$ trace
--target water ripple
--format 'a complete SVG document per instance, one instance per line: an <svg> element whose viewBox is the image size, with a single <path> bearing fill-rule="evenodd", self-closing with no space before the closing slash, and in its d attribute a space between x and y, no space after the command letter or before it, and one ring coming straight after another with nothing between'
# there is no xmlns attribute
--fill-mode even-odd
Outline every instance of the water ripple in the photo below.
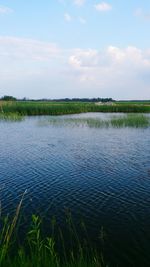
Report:
<svg viewBox="0 0 150 267"><path fill-rule="evenodd" d="M2 202L3 214L13 211L21 198L21 194L27 189L28 191L24 200L23 209L27 219L32 213L36 213L44 215L49 219L52 215L56 215L59 222L63 225L64 215L66 207L70 209L76 221L83 217L93 239L96 235L102 225L110 234L112 246L116 254L118 246L129 250L129 243L138 246L143 230L145 234L140 249L144 251L150 235L149 227L150 223L150 212L149 214L150 202L150 129L138 129L90 128L85 125L83 127L71 126L47 125L39 125L46 120L41 117L39 118L29 118L19 123L4 123L0 122L1 131L0 138L0 197ZM75 118L97 117L104 118L104 114L81 114L69 116ZM58 116L58 122L62 119ZM122 254L122 259L126 256Z"/></svg>

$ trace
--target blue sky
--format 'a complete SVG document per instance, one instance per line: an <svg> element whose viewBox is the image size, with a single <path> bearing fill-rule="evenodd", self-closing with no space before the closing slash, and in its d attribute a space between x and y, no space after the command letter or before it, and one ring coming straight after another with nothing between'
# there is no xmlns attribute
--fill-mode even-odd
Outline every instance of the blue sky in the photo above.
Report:
<svg viewBox="0 0 150 267"><path fill-rule="evenodd" d="M91 0L47 0L43 1L27 0L25 1L11 0L0 1L0 96L6 94L13 95L20 98L24 97L35 98L89 97L111 97L115 99L150 99L150 1L143 1L137 0L127 1L113 0L109 1Z"/></svg>

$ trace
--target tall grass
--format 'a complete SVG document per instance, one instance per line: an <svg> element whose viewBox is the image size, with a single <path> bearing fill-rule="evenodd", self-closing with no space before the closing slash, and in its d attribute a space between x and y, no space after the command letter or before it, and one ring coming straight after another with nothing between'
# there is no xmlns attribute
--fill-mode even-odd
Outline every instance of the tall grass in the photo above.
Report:
<svg viewBox="0 0 150 267"><path fill-rule="evenodd" d="M113 115L105 119L97 118L74 118L62 117L64 118L59 117L59 118L54 117L49 117L39 121L39 125L42 126L52 125L57 126L70 126L74 127L78 126L79 127L86 126L92 128L106 128L110 127L117 128L127 127L142 128L146 128L150 126L150 117L147 116L142 114L127 114L123 115L123 114L119 116L117 116Z"/></svg>
<svg viewBox="0 0 150 267"><path fill-rule="evenodd" d="M111 118L110 123L113 127L118 127L116 128L122 127L126 127L145 128L149 126L150 126L150 118L147 118L149 117L142 115L144 114L128 114L127 116L119 117L115 117Z"/></svg>
<svg viewBox="0 0 150 267"><path fill-rule="evenodd" d="M149 113L150 111L150 106L148 103L147 105L141 104L128 104L118 103L111 105L107 105L105 104L101 105L97 105L93 103L87 103L81 102L83 103L75 102L72 103L68 102L47 102L25 101L14 101L10 102L0 101L0 113L13 113L23 115L56 115L69 114L73 114L87 112L115 112L136 113Z"/></svg>
<svg viewBox="0 0 150 267"><path fill-rule="evenodd" d="M86 112L90 111L89 107L90 105L89 104L75 103L60 103L34 102L15 102L8 103L4 102L2 105L3 112L6 113L17 113L21 115L55 115L72 114Z"/></svg>
<svg viewBox="0 0 150 267"><path fill-rule="evenodd" d="M68 232L70 233L68 243L69 241L69 246L66 246L62 231L58 226L56 230L56 224L54 219L52 222L52 228L51 235L44 237L42 230L42 221L38 216L32 215L32 219L30 227L26 233L26 237L22 243L17 242L16 236L17 222L23 198L22 198L15 215L10 223L10 218L6 217L2 224L2 217L1 220L1 224L2 226L0 234L0 266L3 267L106 267L102 255L92 248L88 238L84 240L84 243L80 238L78 234L74 224L72 218L69 213L67 218L67 222ZM86 237L87 235L86 228L82 225L83 230Z"/></svg>
<svg viewBox="0 0 150 267"><path fill-rule="evenodd" d="M0 113L0 120L3 121L19 121L23 120L23 116L21 114L17 113Z"/></svg>

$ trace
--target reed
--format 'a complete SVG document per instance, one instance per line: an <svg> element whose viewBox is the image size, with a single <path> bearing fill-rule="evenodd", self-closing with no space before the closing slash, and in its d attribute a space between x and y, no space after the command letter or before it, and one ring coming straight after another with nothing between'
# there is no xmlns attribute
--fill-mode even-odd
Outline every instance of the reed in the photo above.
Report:
<svg viewBox="0 0 150 267"><path fill-rule="evenodd" d="M17 241L15 233L18 228L17 223L20 211L23 198L19 204L14 217L11 222L9 216L3 221L1 217L1 224L2 226L0 234L0 266L3 267L105 267L107 266L104 262L102 255L92 248L90 243L86 240L82 241L79 236L70 214L66 216L67 227L69 234L69 248L65 243L62 231L58 226L56 230L55 219L52 223L52 228L51 235L45 237L42 232L42 220L38 216L32 215L31 227L27 231L24 240L21 244ZM85 227L83 227L85 232Z"/></svg>
<svg viewBox="0 0 150 267"><path fill-rule="evenodd" d="M89 106L89 104L75 103L59 103L35 102L13 102L9 103L3 102L2 107L3 113L17 113L21 115L28 115L32 116L37 115L54 115L73 114L80 113L90 111Z"/></svg>
<svg viewBox="0 0 150 267"><path fill-rule="evenodd" d="M149 118L146 116L142 114L128 114L127 116L119 117L120 118L116 117L113 117L110 121L111 125L114 127L120 128L121 127L128 127L141 128L145 128L150 126L150 118Z"/></svg>
<svg viewBox="0 0 150 267"><path fill-rule="evenodd" d="M143 114L127 114L123 115L117 116L119 115L115 116L116 115L111 116L106 119L96 118L72 118L62 117L64 118L58 117L60 118L53 117L49 117L39 121L39 125L42 126L52 125L57 126L81 127L100 128L106 128L110 127L117 128L129 127L136 128L146 128L150 126L150 117Z"/></svg>
<svg viewBox="0 0 150 267"><path fill-rule="evenodd" d="M10 113L12 112L8 113L1 112L0 115L0 120L3 121L15 121L13 122L18 121L19 121L23 120L23 116L21 114L17 113Z"/></svg>
<svg viewBox="0 0 150 267"><path fill-rule="evenodd" d="M145 104L123 103L108 104L96 105L95 103L81 102L50 102L44 101L46 102L38 101L0 101L0 113L3 114L8 114L13 113L21 115L55 115L72 114L88 112L112 112L133 113L149 113L150 111L150 104L145 105Z"/></svg>

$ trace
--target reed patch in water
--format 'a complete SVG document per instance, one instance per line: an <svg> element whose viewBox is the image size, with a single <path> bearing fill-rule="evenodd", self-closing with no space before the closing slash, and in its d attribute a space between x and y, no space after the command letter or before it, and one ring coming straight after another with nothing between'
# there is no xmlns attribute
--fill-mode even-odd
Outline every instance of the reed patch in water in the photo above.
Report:
<svg viewBox="0 0 150 267"><path fill-rule="evenodd" d="M32 219L30 227L26 233L24 241L20 244L16 238L17 223L22 202L23 198L18 206L18 208L14 217L10 222L10 218L8 216L3 220L1 218L1 226L2 226L0 234L0 266L3 267L107 267L100 252L98 253L96 249L93 248L87 238L81 241L74 224L71 215L67 215L66 219L69 235L69 247L66 247L62 231L58 226L56 230L56 222L53 217L52 224L52 232L50 236L43 237L42 230L42 221L38 216L32 215ZM85 226L82 222L82 228L85 234L84 236L88 237Z"/></svg>
<svg viewBox="0 0 150 267"><path fill-rule="evenodd" d="M133 127L138 128L145 127L143 128L150 126L150 118L149 118L146 116L142 114L128 114L128 115L121 117L115 117L111 118L110 123L112 127L118 127L116 128L125 127Z"/></svg>
<svg viewBox="0 0 150 267"><path fill-rule="evenodd" d="M24 117L18 113L5 113L1 112L0 115L0 120L3 121L22 121Z"/></svg>
<svg viewBox="0 0 150 267"><path fill-rule="evenodd" d="M39 125L44 126L48 125L61 126L81 127L100 128L106 128L110 127L117 128L127 127L138 128L146 128L150 126L150 117L147 116L142 114L124 114L126 115L115 116L111 116L105 119L97 118L72 118L62 117L64 118L58 117L49 117L45 119L39 121Z"/></svg>

